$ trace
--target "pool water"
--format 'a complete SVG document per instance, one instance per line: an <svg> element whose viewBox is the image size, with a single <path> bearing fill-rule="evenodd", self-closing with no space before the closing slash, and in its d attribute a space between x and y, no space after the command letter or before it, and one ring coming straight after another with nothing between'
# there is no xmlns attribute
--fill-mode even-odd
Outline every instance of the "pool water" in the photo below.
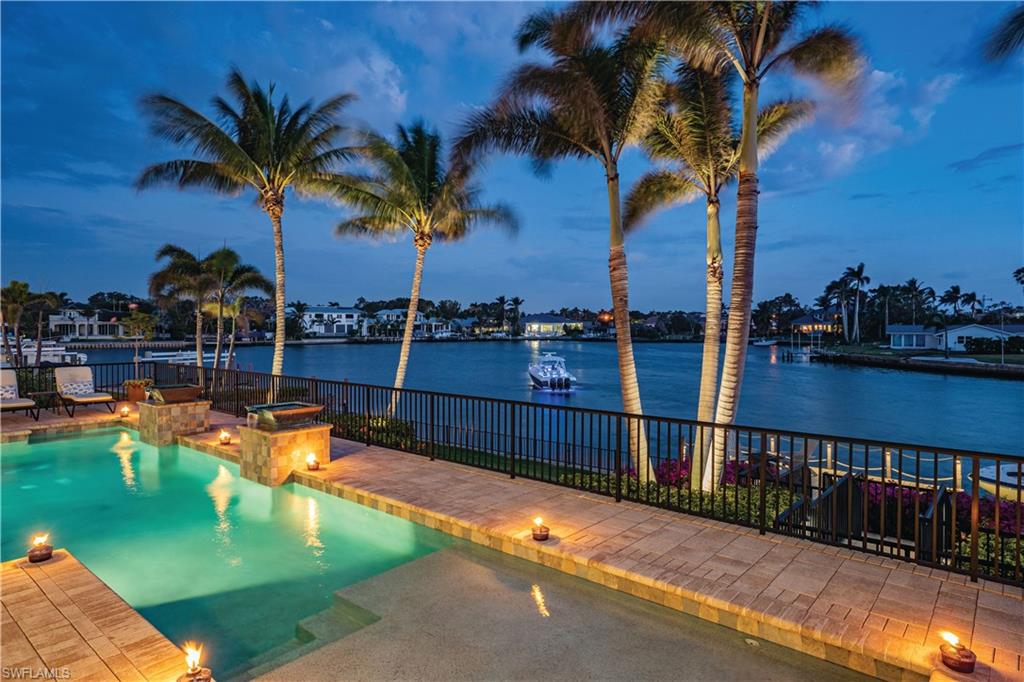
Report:
<svg viewBox="0 0 1024 682"><path fill-rule="evenodd" d="M332 592L452 544L450 536L296 484L268 488L240 478L238 466L178 445L158 448L138 442L137 432L116 428L76 438L2 445L2 510L0 555L4 561L24 555L31 534L48 531L54 546L66 548L177 645L192 639L204 642L204 662L225 678L246 668L247 661L294 638L296 622L331 606Z"/></svg>

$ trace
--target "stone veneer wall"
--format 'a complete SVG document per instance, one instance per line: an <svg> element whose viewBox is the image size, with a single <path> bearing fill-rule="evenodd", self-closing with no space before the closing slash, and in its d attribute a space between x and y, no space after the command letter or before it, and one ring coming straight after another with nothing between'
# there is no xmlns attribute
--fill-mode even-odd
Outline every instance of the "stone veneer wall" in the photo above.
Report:
<svg viewBox="0 0 1024 682"><path fill-rule="evenodd" d="M139 415L139 423L138 427L141 441L156 446L163 446L175 443L177 436L209 431L209 419L210 401L202 401L166 404L144 401L138 403Z"/></svg>
<svg viewBox="0 0 1024 682"><path fill-rule="evenodd" d="M305 457L311 452L315 453L322 465L329 462L331 424L321 424L279 431L266 431L240 425L239 430L241 439L239 464L242 477L272 487L285 483L295 469L305 469Z"/></svg>

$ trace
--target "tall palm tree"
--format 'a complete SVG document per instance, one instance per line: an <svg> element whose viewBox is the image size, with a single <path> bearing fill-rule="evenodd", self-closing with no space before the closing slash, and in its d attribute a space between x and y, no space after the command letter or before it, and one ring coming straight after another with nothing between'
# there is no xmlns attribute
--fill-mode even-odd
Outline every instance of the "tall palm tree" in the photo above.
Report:
<svg viewBox="0 0 1024 682"><path fill-rule="evenodd" d="M960 285L951 285L939 298L939 303L951 307L953 316L956 317L959 313L959 307L962 295Z"/></svg>
<svg viewBox="0 0 1024 682"><path fill-rule="evenodd" d="M234 367L235 347L236 339L239 327L244 331L248 330L250 322L263 323L263 315L257 309L250 307L245 296L239 295L226 302L209 302L203 307L206 313L213 316L220 315L231 321L231 325L228 349L227 369Z"/></svg>
<svg viewBox="0 0 1024 682"><path fill-rule="evenodd" d="M970 310L972 316L976 316L981 301L975 292L966 292L960 295L960 304L966 309Z"/></svg>
<svg viewBox="0 0 1024 682"><path fill-rule="evenodd" d="M157 261L165 260L162 268L149 277L149 295L163 307L169 307L178 301L187 300L192 302L195 325L195 339L196 367L203 368L203 306L215 291L217 283L215 279L209 272L204 261L185 249L171 244L164 244L156 253L155 257Z"/></svg>
<svg viewBox="0 0 1024 682"><path fill-rule="evenodd" d="M848 321L849 283L843 276L838 279L833 280L827 284L822 296L816 302L820 307L825 308L834 306L839 308L840 313L840 320L845 343L850 343L850 326Z"/></svg>
<svg viewBox="0 0 1024 682"><path fill-rule="evenodd" d="M1001 61L1015 53L1024 46L1024 4L1011 10L1007 13L986 43L984 49L985 57L992 61Z"/></svg>
<svg viewBox="0 0 1024 682"><path fill-rule="evenodd" d="M28 283L23 281L11 280L9 285L0 290L0 330L3 334L3 344L4 350L13 367L17 368L23 365L21 342L21 324L24 313L32 297ZM8 332L14 336L14 349L11 348Z"/></svg>
<svg viewBox="0 0 1024 682"><path fill-rule="evenodd" d="M924 310L924 308L934 302L936 295L935 290L929 286L925 286L915 278L910 278L902 287L903 291L907 298L911 306L912 316L912 324L916 324L917 313L918 309Z"/></svg>
<svg viewBox="0 0 1024 682"><path fill-rule="evenodd" d="M526 301L520 297L516 296L510 299L509 302L513 312L513 335L516 336L520 333L521 307Z"/></svg>
<svg viewBox="0 0 1024 682"><path fill-rule="evenodd" d="M212 368L219 369L223 334L223 322L225 318L224 306L227 302L243 295L250 291L258 291L270 295L274 294L274 286L255 266L242 263L240 255L232 249L225 246L213 252L204 259L204 268L213 278L215 282L212 298L217 308L213 315L216 320L216 331L215 354Z"/></svg>
<svg viewBox="0 0 1024 682"><path fill-rule="evenodd" d="M863 62L857 42L843 27L829 26L815 29L796 39L790 39L807 3L762 1L722 2L632 2L620 0L613 2L578 2L569 7L570 25L587 27L575 32L580 33L611 20L634 22L631 31L636 38L662 39L691 66L713 70L734 69L742 83L742 118L738 167L738 185L732 286L725 352L715 416L716 423L729 424L736 420L749 337L758 214L758 119L760 85L767 75L778 69L788 69L839 91L850 90L860 75ZM724 429L716 430L716 460L724 455Z"/></svg>
<svg viewBox="0 0 1024 682"><path fill-rule="evenodd" d="M495 298L495 304L496 308L500 315L501 328L502 332L506 332L507 316L508 300L506 296L502 295Z"/></svg>
<svg viewBox="0 0 1024 682"><path fill-rule="evenodd" d="M876 303L881 302L884 313L883 320L883 325L880 331L880 338L885 338L890 321L890 300L899 294L899 286L879 285L869 292L871 299Z"/></svg>
<svg viewBox="0 0 1024 682"><path fill-rule="evenodd" d="M41 362L43 341L43 329L46 316L57 310L61 304L63 297L61 293L53 292L40 292L31 294L26 306L28 310L35 312L36 318L36 333L35 366L39 366Z"/></svg>
<svg viewBox="0 0 1024 682"><path fill-rule="evenodd" d="M151 119L154 135L189 149L197 156L150 165L142 172L136 183L139 190L158 184L173 184L181 188L200 187L225 195L239 195L248 187L256 191L259 205L271 220L275 258L275 329L272 374L282 374L285 333L285 269L282 222L288 188L303 194L315 193L334 178L336 165L352 158L352 149L337 145L345 130L337 120L343 108L355 98L352 94L339 94L317 105L307 102L293 110L287 96L275 101L275 86L271 84L265 89L257 83L248 84L239 70L233 69L225 83L234 103L217 96L212 100L217 122L178 100L163 94L150 95L142 100L143 113Z"/></svg>
<svg viewBox="0 0 1024 682"><path fill-rule="evenodd" d="M291 316L295 319L300 331L299 338L303 336L302 332L306 331L306 324L304 316L310 305L300 300L296 300L287 304L287 306L291 311Z"/></svg>
<svg viewBox="0 0 1024 682"><path fill-rule="evenodd" d="M416 254L412 283L394 388L403 388L418 307L425 255L434 240L444 242L462 239L478 224L490 223L516 231L518 224L511 210L503 205L484 205L479 202L480 190L472 181L478 165L470 161L457 164L445 164L441 135L419 120L407 128L399 124L394 142L372 132L364 133L363 153L373 168L373 176L359 181L354 178L334 184L334 196L357 211L356 215L340 222L336 229L337 234L381 238L410 233ZM392 398L392 411L397 404L398 391Z"/></svg>
<svg viewBox="0 0 1024 682"><path fill-rule="evenodd" d="M847 267L842 277L849 287L852 287L852 293L854 297L853 328L852 337L854 343L860 344L860 304L863 288L870 283L870 278L864 274L865 264L860 262L857 266L851 266Z"/></svg>
<svg viewBox="0 0 1024 682"><path fill-rule="evenodd" d="M560 159L593 159L598 162L605 178L609 209L609 276L616 338L623 411L639 417L628 420L630 449L640 480L650 480L653 471L647 453L647 443L640 417L643 413L631 339L628 290L628 272L621 207L619 165L623 151L642 142L656 122L664 89L659 73L666 57L658 43L635 41L622 36L608 43L600 42L594 33L583 32L571 39L565 39L565 19L549 9L526 18L516 37L521 51L536 45L548 53L551 63L527 63L514 70L504 83L494 104L470 116L457 145L458 158L468 158L492 149L532 157L536 170L543 170Z"/></svg>
<svg viewBox="0 0 1024 682"><path fill-rule="evenodd" d="M719 217L720 190L737 177L739 156L739 134L734 124L734 114L730 99L730 73L716 75L685 66L677 68L675 80L667 86L664 107L642 146L655 161L669 162L670 166L647 172L632 188L625 201L624 224L627 234L653 212L703 195L706 206L706 328L716 332L704 335L697 419L706 422L713 421L718 383L722 299L723 263ZM813 105L806 101L779 101L761 109L758 118L758 137L762 153L778 145L786 134L812 114ZM701 460L695 457L692 468L694 480L700 480Z"/></svg>
<svg viewBox="0 0 1024 682"><path fill-rule="evenodd" d="M1014 269L1013 276L1015 282L1022 287L1024 287L1024 266Z"/></svg>

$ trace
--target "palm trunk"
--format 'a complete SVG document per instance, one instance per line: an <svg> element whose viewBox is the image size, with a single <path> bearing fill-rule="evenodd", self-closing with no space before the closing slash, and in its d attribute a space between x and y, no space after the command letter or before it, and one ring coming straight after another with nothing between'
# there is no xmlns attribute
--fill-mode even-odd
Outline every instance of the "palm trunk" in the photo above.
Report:
<svg viewBox="0 0 1024 682"><path fill-rule="evenodd" d="M631 339L628 293L628 270L621 219L619 179L617 168L612 168L607 180L610 223L609 262L609 273L622 399L623 411L632 416L628 420L629 449L633 466L641 484L654 480L654 471L648 455L648 446L642 418L642 406Z"/></svg>
<svg viewBox="0 0 1024 682"><path fill-rule="evenodd" d="M754 81L743 84L743 121L741 134L734 263L724 360L715 417L716 424L725 425L734 423L738 409L749 338L757 229L759 192L757 142L758 83ZM727 435L725 429L716 428L711 460L712 466L706 467L701 480L702 488L711 489L722 476L726 455Z"/></svg>
<svg viewBox="0 0 1024 682"><path fill-rule="evenodd" d="M213 363L214 370L218 370L220 363L220 358L222 345L224 304L223 297L224 293L222 290L218 299L218 313L216 327L215 356Z"/></svg>
<svg viewBox="0 0 1024 682"><path fill-rule="evenodd" d="M273 203L268 203L266 209L272 221L273 229L275 260L275 320L274 349L272 365L272 375L281 375L283 371L283 362L284 356L286 327L285 306L285 266L281 220L283 212L283 200Z"/></svg>
<svg viewBox="0 0 1024 682"><path fill-rule="evenodd" d="M9 359L12 367L17 368L18 364L17 358L13 352L10 343L7 327L2 318L0 318L0 331L3 335L3 345L5 353Z"/></svg>
<svg viewBox="0 0 1024 682"><path fill-rule="evenodd" d="M232 321L231 336L229 342L228 354L227 369L231 369L234 364L235 345L237 330L237 318L233 316Z"/></svg>
<svg viewBox="0 0 1024 682"><path fill-rule="evenodd" d="M394 413L399 399L400 391L403 387L413 336L420 291L425 254L429 244L429 235L425 238L417 234L415 240L417 252L407 314L394 383L394 392L390 403L389 416Z"/></svg>
<svg viewBox="0 0 1024 682"><path fill-rule="evenodd" d="M195 340L196 362L197 368L203 368L202 317L202 301L197 298L195 312Z"/></svg>
<svg viewBox="0 0 1024 682"><path fill-rule="evenodd" d="M855 293L854 319L853 322L853 334L854 342L858 344L860 343L860 326L859 313L860 293L859 286Z"/></svg>
<svg viewBox="0 0 1024 682"><path fill-rule="evenodd" d="M710 423L714 418L715 402L718 383L718 373L721 344L720 335L723 273L722 268L723 258L720 239L719 202L717 197L708 197L706 222L707 240L706 269L706 300L705 323L697 420ZM691 459L691 480L700 481L705 459L710 449L711 433L709 429L701 429L699 439Z"/></svg>
<svg viewBox="0 0 1024 682"><path fill-rule="evenodd" d="M40 311L37 318L36 351L35 366L39 367L41 363L41 359L43 330L43 313Z"/></svg>
<svg viewBox="0 0 1024 682"><path fill-rule="evenodd" d="M18 357L18 361L16 366L23 367L25 366L24 360L24 356L22 348L22 337L20 325L20 321L14 325L15 347Z"/></svg>

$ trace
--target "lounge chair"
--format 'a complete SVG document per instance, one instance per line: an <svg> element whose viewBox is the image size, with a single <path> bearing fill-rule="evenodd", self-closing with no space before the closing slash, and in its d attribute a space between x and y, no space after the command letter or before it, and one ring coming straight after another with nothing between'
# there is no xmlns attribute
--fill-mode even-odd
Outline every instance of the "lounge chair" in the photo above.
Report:
<svg viewBox="0 0 1024 682"><path fill-rule="evenodd" d="M0 373L0 411L13 411L24 410L38 422L39 416L39 407L34 400L20 397L18 392L17 375L15 369L2 369Z"/></svg>
<svg viewBox="0 0 1024 682"><path fill-rule="evenodd" d="M82 405L105 404L111 413L115 411L116 399L108 393L96 391L91 367L75 366L73 367L59 367L54 369L54 376L57 394L61 400L68 415L73 418L76 407Z"/></svg>

